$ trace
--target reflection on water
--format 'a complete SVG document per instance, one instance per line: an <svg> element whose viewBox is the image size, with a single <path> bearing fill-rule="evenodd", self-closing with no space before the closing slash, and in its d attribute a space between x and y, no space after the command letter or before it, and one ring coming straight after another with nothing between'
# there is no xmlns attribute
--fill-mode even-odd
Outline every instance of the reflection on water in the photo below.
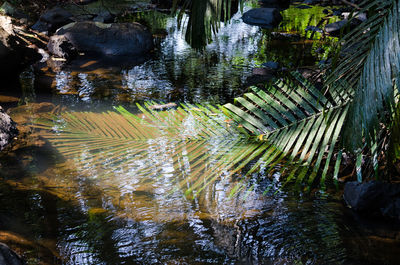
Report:
<svg viewBox="0 0 400 265"><path fill-rule="evenodd" d="M242 87L254 64L252 59L257 51L257 44L261 37L260 29L239 22L240 14L236 14L231 24L221 30L213 43L207 46L204 51L195 51L185 41L183 31L178 29L176 19L168 18L166 24L168 34L162 42L154 58L140 65L121 70L117 69L108 69L102 72L85 72L83 67L83 72L77 74L76 69L65 69L56 73L53 85L59 94L74 94L83 101L92 101L98 98L111 100L115 105L125 102L137 102L152 99L170 101L202 102L206 101L215 102L226 102L242 91Z"/></svg>
<svg viewBox="0 0 400 265"><path fill-rule="evenodd" d="M207 102L220 104L232 101L235 96L241 95L245 92L254 67L258 67L262 64L269 61L278 61L283 67L313 66L317 60L325 55L320 53L327 44L318 40L312 41L305 40L303 29L294 35L283 34L260 29L259 27L247 25L242 22L240 12L236 13L228 23L221 23L221 27L217 34L213 37L213 41L201 50L194 50L185 40L185 31L178 27L177 19L161 13L149 12L126 20L137 20L150 25L156 38L157 48L151 58L143 63L137 57L134 61L130 59L103 62L91 59L82 58L66 66L49 68L45 70L46 76L54 76L50 82L52 89L61 95L57 102L70 106L81 102L83 106L90 102L93 109L96 104L102 102L111 105L129 104L133 102L142 102L150 99L168 102ZM292 25L286 22L276 31L285 32L299 29L306 26L295 20ZM316 20L325 16L320 9L310 11L294 8L296 12L311 12L310 16ZM284 21L290 20L293 12L289 12L285 17ZM37 86L43 89L43 83Z"/></svg>
<svg viewBox="0 0 400 265"><path fill-rule="evenodd" d="M162 186L141 191L129 191L127 186L122 197L118 187L107 186L102 180L89 180L75 172L54 170L35 177L24 185L9 180L1 184L0 202L3 206L0 215L1 231L0 238L18 248L26 249L26 246L12 240L10 234L27 241L35 243L27 255L34 265L37 260L58 262L53 253L60 253L59 259L65 264L397 264L398 242L377 236L370 235L358 227L353 218L346 215L339 198L318 194L314 197L299 200L298 196L285 192L265 196L254 190L244 202L239 199L227 199L224 183L217 183L211 187L201 196L193 200L187 200L182 195L162 196ZM27 182L21 179L17 182Z"/></svg>

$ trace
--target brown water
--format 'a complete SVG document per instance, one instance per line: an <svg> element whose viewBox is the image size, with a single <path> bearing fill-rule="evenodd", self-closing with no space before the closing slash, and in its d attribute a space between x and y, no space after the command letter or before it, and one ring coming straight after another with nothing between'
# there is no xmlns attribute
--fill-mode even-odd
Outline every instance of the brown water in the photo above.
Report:
<svg viewBox="0 0 400 265"><path fill-rule="evenodd" d="M253 188L234 197L229 196L245 172L224 172L194 198L189 198L182 189L177 188L177 179L182 183L193 168L193 143L178 147L184 152L177 153L178 144L160 137L141 144L117 156L111 156L105 149L103 155L110 160L99 165L85 158L90 157L84 143L72 156L53 146L37 131L32 132L28 127L21 127L22 133L17 145L0 156L0 241L8 244L24 256L29 264L399 264L400 238L399 227L386 221L369 221L354 215L343 206L340 191L331 190L327 193L317 191L303 195L288 188L280 189L278 173L269 178L261 171L248 177L246 186ZM312 42L285 41L282 46L270 41L268 32L243 24L237 15L202 52L193 50L185 43L173 17L166 20L167 37L159 40L158 51L147 61L142 64L122 67L108 64L97 67L91 60L48 72L50 79L27 71L23 77L21 101L48 101L76 111L89 110L95 111L106 110L121 104L134 111L133 103L151 99L178 102L225 103L242 93L253 68L268 60L285 57L285 46L291 52L288 61L281 61L284 66L314 64L317 59ZM32 104L10 110L17 123L29 122L54 108L45 103L40 105ZM211 139L198 149L201 154L217 153L232 148L247 148L228 139ZM208 163L225 162L215 158ZM265 195L264 190L271 185L272 189ZM195 179L186 183L191 186ZM44 86L42 80L50 81ZM77 164L77 160L87 162Z"/></svg>

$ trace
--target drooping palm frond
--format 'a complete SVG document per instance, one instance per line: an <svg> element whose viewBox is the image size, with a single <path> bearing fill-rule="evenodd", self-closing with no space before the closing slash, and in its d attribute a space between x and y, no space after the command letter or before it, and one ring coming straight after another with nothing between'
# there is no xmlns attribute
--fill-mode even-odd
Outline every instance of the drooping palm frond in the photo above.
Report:
<svg viewBox="0 0 400 265"><path fill-rule="evenodd" d="M340 41L342 49L333 65L333 70L326 80L326 92L339 102L351 102L347 119L344 129L342 138L347 149L357 155L357 171L358 181L362 180L361 167L362 169L363 154L368 156L365 165L372 164L376 177L378 172L378 155L382 150L384 141L380 138L386 135L394 117L393 112L396 108L394 98L398 91L400 63L400 38L399 34L400 24L400 17L399 2L395 0L367 0L361 4L362 8L359 13L367 13L368 19L362 23Z"/></svg>
<svg viewBox="0 0 400 265"><path fill-rule="evenodd" d="M397 0L387 1L364 1L362 12L367 12L369 16L367 20L360 25L342 39L342 51L339 56L338 63L334 70L328 78L327 85L330 93L334 94L339 101L351 100L352 102L344 134L348 147L352 150L363 149L363 139L365 138L370 148L375 142L374 137L380 129L380 124L389 116L387 110L391 109L394 103L394 84L399 84L400 52L399 32L400 26L400 12ZM343 90L354 90L350 99L340 97Z"/></svg>

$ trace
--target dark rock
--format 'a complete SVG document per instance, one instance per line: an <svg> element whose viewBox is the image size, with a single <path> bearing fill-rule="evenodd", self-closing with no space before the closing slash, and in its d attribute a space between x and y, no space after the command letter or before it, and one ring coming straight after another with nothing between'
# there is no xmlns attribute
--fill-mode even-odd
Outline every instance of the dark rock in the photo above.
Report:
<svg viewBox="0 0 400 265"><path fill-rule="evenodd" d="M312 5L317 4L321 2L320 0L307 0L303 1L303 4L310 5Z"/></svg>
<svg viewBox="0 0 400 265"><path fill-rule="evenodd" d="M5 265L21 265L25 264L21 257L12 250L6 245L2 243L0 243L0 264Z"/></svg>
<svg viewBox="0 0 400 265"><path fill-rule="evenodd" d="M74 0L72 1L76 4L83 5L89 4L93 2L95 2L98 0Z"/></svg>
<svg viewBox="0 0 400 265"><path fill-rule="evenodd" d="M314 26L307 26L305 29L305 31L309 31L323 33L323 30L318 27Z"/></svg>
<svg viewBox="0 0 400 265"><path fill-rule="evenodd" d="M151 3L155 5L159 8L164 9L171 9L173 6L173 0L151 0Z"/></svg>
<svg viewBox="0 0 400 265"><path fill-rule="evenodd" d="M360 21L361 22L363 22L367 20L367 14L365 13L360 13L358 14L353 18ZM349 19L351 14L353 13L349 12L343 12L342 14L341 12L341 17L342 15L344 19Z"/></svg>
<svg viewBox="0 0 400 265"><path fill-rule="evenodd" d="M272 36L274 40L292 41L296 41L300 40L301 37L300 34L289 33L277 32L272 32L271 35Z"/></svg>
<svg viewBox="0 0 400 265"><path fill-rule="evenodd" d="M38 22L35 23L32 27L32 29L40 32L44 32L53 33L59 28L63 26L72 22L73 22L72 18L73 16L70 12L60 7L56 7L47 11L40 17Z"/></svg>
<svg viewBox="0 0 400 265"><path fill-rule="evenodd" d="M384 185L382 182L373 181L365 183L351 182L346 183L344 191L344 198L349 207L357 211L364 211L369 210L367 211L375 210L379 209L380 204L384 196Z"/></svg>
<svg viewBox="0 0 400 265"><path fill-rule="evenodd" d="M67 25L59 29L56 34L61 36L64 35L74 46L79 52L91 53L100 55L113 56L138 55L149 52L153 47L153 39L151 33L143 25L136 23L123 23L107 24L95 22L75 22Z"/></svg>
<svg viewBox="0 0 400 265"><path fill-rule="evenodd" d="M278 62L270 61L265 63L264 63L261 65L265 68L273 70L278 70L279 68L279 64Z"/></svg>
<svg viewBox="0 0 400 265"><path fill-rule="evenodd" d="M386 217L400 220L400 198L396 198L395 200L388 202L388 204L384 207L381 210L383 216Z"/></svg>
<svg viewBox="0 0 400 265"><path fill-rule="evenodd" d="M346 183L343 196L345 201L349 207L358 212L364 213L368 215L378 215L399 220L400 222L400 183L395 184L375 181L371 181L366 183L350 182Z"/></svg>
<svg viewBox="0 0 400 265"><path fill-rule="evenodd" d="M56 35L51 37L48 43L48 51L54 55L60 58L65 58L63 59L70 60L75 58L78 56L78 52L72 43L63 35Z"/></svg>
<svg viewBox="0 0 400 265"><path fill-rule="evenodd" d="M10 16L17 19L28 19L28 16L18 9L16 8L6 1L6 2L2 3L4 4L0 7L0 12L8 16Z"/></svg>
<svg viewBox="0 0 400 265"><path fill-rule="evenodd" d="M297 6L296 7L296 8L301 9L308 9L313 8L311 6L307 5L303 5L305 4Z"/></svg>
<svg viewBox="0 0 400 265"><path fill-rule="evenodd" d="M0 107L0 150L4 149L4 147L12 141L14 137L18 136L18 130L17 130L15 122L13 121L9 115L4 112L1 106ZM2 264L1 261L0 264ZM0 258L1 260L1 255Z"/></svg>
<svg viewBox="0 0 400 265"><path fill-rule="evenodd" d="M278 9L274 8L256 8L248 11L244 13L242 18L244 23L252 25L255 25L260 26L264 28L271 28L276 26L282 21L282 17Z"/></svg>
<svg viewBox="0 0 400 265"><path fill-rule="evenodd" d="M0 15L0 77L7 77L11 75L17 75L28 64L40 59L41 57L34 48L26 45L15 33L17 31L16 27L15 22L11 17Z"/></svg>
<svg viewBox="0 0 400 265"><path fill-rule="evenodd" d="M327 24L325 27L325 32L333 36L339 36L342 29L344 27L348 24L348 21L346 20L341 20L343 21L338 21L333 23Z"/></svg>
<svg viewBox="0 0 400 265"><path fill-rule="evenodd" d="M349 22L347 19L345 19L343 20L328 24L325 27L325 32L332 36L339 37L342 31L343 31L344 34L353 29L361 23L361 21L357 19L354 19Z"/></svg>
<svg viewBox="0 0 400 265"><path fill-rule="evenodd" d="M96 22L107 23L113 23L115 19L115 16L108 11L102 11L92 20Z"/></svg>
<svg viewBox="0 0 400 265"><path fill-rule="evenodd" d="M284 9L289 8L290 4L290 0L259 0L260 6L262 7L269 8L273 8Z"/></svg>

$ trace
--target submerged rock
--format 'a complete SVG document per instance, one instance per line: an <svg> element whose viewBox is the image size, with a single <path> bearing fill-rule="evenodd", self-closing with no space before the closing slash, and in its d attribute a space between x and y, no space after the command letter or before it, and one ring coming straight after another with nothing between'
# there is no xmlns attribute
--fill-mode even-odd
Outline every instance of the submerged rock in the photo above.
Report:
<svg viewBox="0 0 400 265"><path fill-rule="evenodd" d="M382 216L396 219L400 222L400 183L388 183L375 181L371 181L366 183L359 183L355 181L346 183L343 196L345 201L349 207L358 212L361 212L369 215Z"/></svg>
<svg viewBox="0 0 400 265"><path fill-rule="evenodd" d="M0 264L5 265L21 265L25 264L21 257L12 250L6 245L2 243L0 243Z"/></svg>
<svg viewBox="0 0 400 265"><path fill-rule="evenodd" d="M60 36L65 36L79 52L89 53L108 56L142 55L153 49L153 39L151 33L143 25L136 23L119 23L107 24L95 22L76 22L67 25L59 29L56 34Z"/></svg>
<svg viewBox="0 0 400 265"><path fill-rule="evenodd" d="M274 8L256 8L248 11L244 13L242 18L244 23L252 25L255 25L260 26L266 28L271 28L277 26L282 20L283 19L278 9Z"/></svg>
<svg viewBox="0 0 400 265"><path fill-rule="evenodd" d="M10 143L13 139L15 137L18 135L18 131L15 123L8 114L5 113L1 106L0 107L0 150L4 149L4 147Z"/></svg>

